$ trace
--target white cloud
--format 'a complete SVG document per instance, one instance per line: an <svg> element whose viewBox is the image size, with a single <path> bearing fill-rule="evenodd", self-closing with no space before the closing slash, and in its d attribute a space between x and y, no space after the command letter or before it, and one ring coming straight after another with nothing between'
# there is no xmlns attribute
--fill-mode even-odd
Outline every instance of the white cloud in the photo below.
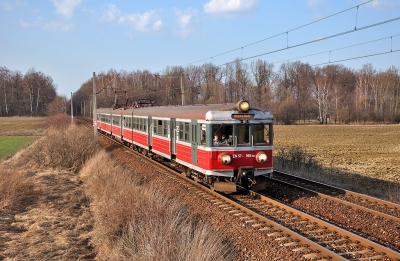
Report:
<svg viewBox="0 0 400 261"><path fill-rule="evenodd" d="M127 14L123 14L114 4L110 4L105 12L103 12L102 19L111 22L116 22L119 24L124 24L133 28L138 31L145 32L155 32L162 31L164 27L163 23L156 11L152 11L141 13Z"/></svg>
<svg viewBox="0 0 400 261"><path fill-rule="evenodd" d="M13 8L13 6L7 2L2 2L1 5L2 8L7 11L11 11Z"/></svg>
<svg viewBox="0 0 400 261"><path fill-rule="evenodd" d="M310 7L315 8L322 4L323 2L323 0L307 0L307 3Z"/></svg>
<svg viewBox="0 0 400 261"><path fill-rule="evenodd" d="M49 23L43 23L40 18L33 22L27 22L21 19L20 22L20 26L24 28L42 28L43 30L56 31L61 31L65 32L73 29L74 27L72 23L66 23L68 24L62 23L60 23L53 21Z"/></svg>
<svg viewBox="0 0 400 261"><path fill-rule="evenodd" d="M71 23L65 24L61 24L53 21L53 22L48 23L43 25L42 28L46 30L57 31L68 31L73 29L73 24Z"/></svg>
<svg viewBox="0 0 400 261"><path fill-rule="evenodd" d="M242 13L247 13L252 11L257 7L258 1L259 0L210 0L208 3L203 6L205 12L209 14L219 14L226 15Z"/></svg>
<svg viewBox="0 0 400 261"><path fill-rule="evenodd" d="M175 14L178 18L176 20L176 24L178 25L179 29L177 33L180 37L185 38L194 30L196 22L194 20L197 15L197 11L196 9L188 8L187 10L183 11L179 9L175 9Z"/></svg>
<svg viewBox="0 0 400 261"><path fill-rule="evenodd" d="M31 24L27 22L23 21L25 20L20 20L20 23L21 27L26 28L32 27L31 26Z"/></svg>
<svg viewBox="0 0 400 261"><path fill-rule="evenodd" d="M103 19L111 22L117 20L118 20L121 15L121 11L113 4L111 4L108 6L108 10L103 13Z"/></svg>
<svg viewBox="0 0 400 261"><path fill-rule="evenodd" d="M17 0L10 3L7 1L3 1L0 3L2 8L6 10L6 11L10 11L15 9L16 8L21 8L28 7L28 6L27 2L18 0Z"/></svg>
<svg viewBox="0 0 400 261"><path fill-rule="evenodd" d="M369 3L368 4L368 5L374 8L389 8L397 6L400 6L400 2L399 1L389 0L375 0Z"/></svg>
<svg viewBox="0 0 400 261"><path fill-rule="evenodd" d="M52 0L52 1L56 8L56 13L66 17L69 18L71 18L73 14L74 8L81 4L82 0Z"/></svg>

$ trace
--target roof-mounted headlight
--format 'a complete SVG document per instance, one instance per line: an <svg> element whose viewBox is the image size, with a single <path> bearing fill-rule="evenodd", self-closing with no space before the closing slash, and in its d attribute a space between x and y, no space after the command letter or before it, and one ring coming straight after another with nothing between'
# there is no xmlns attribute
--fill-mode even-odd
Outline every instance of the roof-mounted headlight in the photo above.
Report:
<svg viewBox="0 0 400 261"><path fill-rule="evenodd" d="M267 153L261 152L259 152L256 156L256 161L261 164L266 162L268 158L266 154Z"/></svg>
<svg viewBox="0 0 400 261"><path fill-rule="evenodd" d="M250 105L249 102L245 101L240 101L237 103L237 107L238 111L242 112L246 112L250 109Z"/></svg>

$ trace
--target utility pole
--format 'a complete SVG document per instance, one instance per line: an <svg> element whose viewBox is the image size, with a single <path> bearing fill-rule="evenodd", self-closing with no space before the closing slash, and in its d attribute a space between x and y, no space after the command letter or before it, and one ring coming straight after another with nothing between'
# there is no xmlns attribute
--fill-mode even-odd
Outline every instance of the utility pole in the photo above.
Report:
<svg viewBox="0 0 400 261"><path fill-rule="evenodd" d="M72 96L73 98L73 92L71 92L71 125L73 122L73 101Z"/></svg>
<svg viewBox="0 0 400 261"><path fill-rule="evenodd" d="M183 74L181 71L181 93L182 101L182 105L184 105L185 96L184 96L183 81L182 83L183 79L182 78Z"/></svg>
<svg viewBox="0 0 400 261"><path fill-rule="evenodd" d="M97 110L96 93L96 81L95 76L96 78L95 72L93 72L93 120L94 138L94 142L97 143L98 141L97 124Z"/></svg>

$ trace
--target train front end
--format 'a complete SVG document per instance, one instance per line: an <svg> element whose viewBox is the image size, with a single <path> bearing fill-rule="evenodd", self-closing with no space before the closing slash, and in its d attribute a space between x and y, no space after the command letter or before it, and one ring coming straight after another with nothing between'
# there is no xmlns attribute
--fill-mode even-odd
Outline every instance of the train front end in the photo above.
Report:
<svg viewBox="0 0 400 261"><path fill-rule="evenodd" d="M211 170L208 174L212 176L212 185L216 191L232 192L236 191L236 185L238 185L255 190L259 190L266 187L266 183L263 177L269 175L273 170L273 117L270 111L257 108L252 108L247 101L241 101L236 104L235 108L218 110L209 112L206 117L208 122L206 132L210 138L210 131L212 135L211 154Z"/></svg>

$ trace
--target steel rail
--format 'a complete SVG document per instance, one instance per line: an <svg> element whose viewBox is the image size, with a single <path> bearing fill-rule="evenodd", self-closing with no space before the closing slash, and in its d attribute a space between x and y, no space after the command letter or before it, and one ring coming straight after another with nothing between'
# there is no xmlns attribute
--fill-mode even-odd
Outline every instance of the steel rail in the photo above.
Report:
<svg viewBox="0 0 400 261"><path fill-rule="evenodd" d="M380 199L370 196L354 192L330 185L308 179L290 174L285 172L279 171L274 170L274 172L271 179L281 181L275 174L281 175L288 178L302 182L307 183L314 186L318 186L323 189L331 191L333 193L338 193L338 194L355 198L358 198L372 204L376 204L386 208L392 209L400 212L400 205L395 203ZM397 222L400 222L400 218L399 217L377 211L383 215L387 218L391 219ZM357 205L360 209L365 208L370 210L367 210L371 212L376 211L370 208L361 206L354 203L351 204ZM314 190L310 190L321 195L328 195L325 193L321 193ZM341 199L348 202L350 201Z"/></svg>
<svg viewBox="0 0 400 261"><path fill-rule="evenodd" d="M383 246L351 232L334 225L296 209L284 204L253 191L250 191L251 194L257 198L285 210L291 214L299 216L308 221L319 225L320 229L328 229L337 233L355 242L358 242L367 249L372 250L378 253L385 253L383 256L390 258L394 260L400 258L400 253L396 251ZM325 244L329 245L331 243L322 241ZM342 252L344 253L339 254L346 254L346 252Z"/></svg>
<svg viewBox="0 0 400 261"><path fill-rule="evenodd" d="M295 184L284 181L278 179L272 178L275 182L278 182L282 184L309 192L318 196L338 203L341 204L352 207L354 209L363 211L371 213L377 216L381 216L381 217L395 221L400 223L400 218L378 211L362 206L356 204L342 199L327 195L328 194L318 192L314 190L303 187L300 186Z"/></svg>

